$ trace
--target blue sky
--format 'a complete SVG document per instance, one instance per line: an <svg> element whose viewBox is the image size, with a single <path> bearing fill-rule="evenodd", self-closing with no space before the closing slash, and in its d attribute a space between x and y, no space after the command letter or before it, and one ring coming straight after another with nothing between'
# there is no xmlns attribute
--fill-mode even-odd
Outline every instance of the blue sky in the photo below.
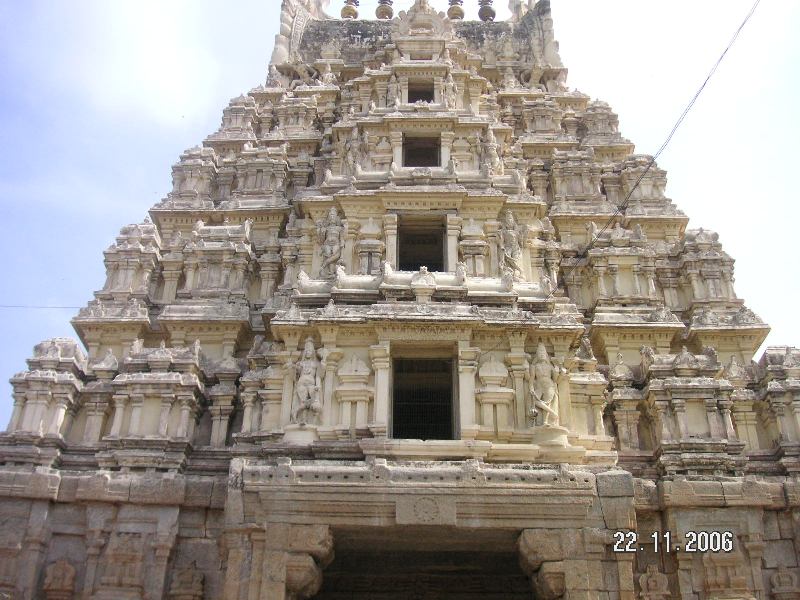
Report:
<svg viewBox="0 0 800 600"><path fill-rule="evenodd" d="M83 306L104 281L102 254L122 225L143 220L147 210L170 190L170 168L183 150L195 145L218 127L223 106L232 98L263 82L280 16L278 0L77 0L0 0L0 212L5 231L0 240L4 260L0 305ZM737 260L737 293L774 328L768 344L800 344L800 326L794 316L794 303L800 296L796 242L800 228L796 183L800 121L797 102L800 91L800 1L765 0L659 164L669 171L668 195L692 218L691 226L717 230L727 251ZM555 25L572 86L609 103L620 114L621 130L643 153L655 151L748 10L752 0L552 0ZM74 335L68 321L77 310L0 309L0 429L8 422L12 400L7 378L22 369L34 343L49 337ZM361 1L361 16L373 16L376 0ZM395 0L397 11L411 5L411 0ZM465 0L466 7L474 15L478 0ZM506 14L504 1L496 0L500 19ZM435 7L446 9L447 0L430 0ZM338 13L342 1L334 0L329 12Z"/></svg>

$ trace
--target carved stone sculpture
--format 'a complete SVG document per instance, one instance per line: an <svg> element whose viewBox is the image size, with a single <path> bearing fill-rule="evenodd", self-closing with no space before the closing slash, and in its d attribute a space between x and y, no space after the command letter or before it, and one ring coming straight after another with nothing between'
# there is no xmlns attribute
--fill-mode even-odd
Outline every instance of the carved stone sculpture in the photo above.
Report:
<svg viewBox="0 0 800 600"><path fill-rule="evenodd" d="M402 103L401 88L396 75L392 74L388 84L387 99L387 107L397 107Z"/></svg>
<svg viewBox="0 0 800 600"><path fill-rule="evenodd" d="M452 73L448 73L444 83L444 91L445 107L449 109L453 109L457 108L458 91L458 87L453 78Z"/></svg>
<svg viewBox="0 0 800 600"><path fill-rule="evenodd" d="M336 269L342 257L342 253L344 246L344 226L336 208L331 208L327 219L318 223L317 226L318 238L321 245L322 264L318 275L323 279L335 279L336 275Z"/></svg>
<svg viewBox="0 0 800 600"><path fill-rule="evenodd" d="M550 358L546 348L543 343L539 343L531 365L531 395L532 405L529 414L534 417L540 410L544 415L543 421L545 425L558 427L560 422L558 381L565 371L562 367L554 365Z"/></svg>
<svg viewBox="0 0 800 600"><path fill-rule="evenodd" d="M509 209L505 214L500 230L501 256L500 265L501 269L510 269L516 281L522 280L523 276L522 250L524 239L523 229L517 225L516 220L512 212Z"/></svg>
<svg viewBox="0 0 800 600"><path fill-rule="evenodd" d="M322 409L322 402L321 393L324 374L324 366L318 359L313 339L307 338L300 360L295 364L296 380L291 415L291 422L297 424L316 424Z"/></svg>
<svg viewBox="0 0 800 600"><path fill-rule="evenodd" d="M668 578L658 570L658 565L651 564L646 567L646 572L639 577L640 593L639 597L643 600L666 600L671 596Z"/></svg>

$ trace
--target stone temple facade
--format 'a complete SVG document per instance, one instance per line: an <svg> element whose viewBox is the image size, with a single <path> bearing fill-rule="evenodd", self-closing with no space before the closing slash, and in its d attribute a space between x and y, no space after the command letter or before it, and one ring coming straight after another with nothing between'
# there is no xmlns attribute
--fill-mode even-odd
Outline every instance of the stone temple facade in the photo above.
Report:
<svg viewBox="0 0 800 600"><path fill-rule="evenodd" d="M56 338L37 345L25 371L13 376L13 417L0 442L0 598L61 600L518 599L555 600L784 600L800 598L800 349L778 347L753 360L769 329L734 293L733 261L710 230L687 230L688 219L665 194L666 174L618 132L618 117L608 105L568 88L547 0L511 3L513 18L495 22L491 0L480 0L482 22L464 22L462 1L451 0L448 15L424 0L395 16L391 0L380 0L377 20L358 20L358 1L346 0L340 20L326 14L323 0L283 0L280 29L267 81L225 108L221 127L173 166L173 190L142 222L125 227L105 254L107 283L72 321L81 342Z"/></svg>

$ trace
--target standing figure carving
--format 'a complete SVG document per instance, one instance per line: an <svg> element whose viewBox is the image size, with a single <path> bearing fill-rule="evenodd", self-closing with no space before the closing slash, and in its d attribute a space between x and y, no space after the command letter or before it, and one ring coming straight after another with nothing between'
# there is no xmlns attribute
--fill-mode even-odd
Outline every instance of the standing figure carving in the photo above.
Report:
<svg viewBox="0 0 800 600"><path fill-rule="evenodd" d="M388 84L387 98L386 107L399 107L402 101L401 98L401 89L396 75L392 74Z"/></svg>
<svg viewBox="0 0 800 600"><path fill-rule="evenodd" d="M523 279L522 258L522 249L524 241L524 230L516 224L516 220L512 212L509 209L505 214L500 231L500 243L501 247L500 260L500 271L510 270L513 274L514 280L519 281Z"/></svg>
<svg viewBox="0 0 800 600"><path fill-rule="evenodd" d="M296 382L290 418L293 424L316 424L322 409L321 395L324 366L318 359L316 349L312 338L307 338L301 359L295 365L297 379Z"/></svg>
<svg viewBox="0 0 800 600"><path fill-rule="evenodd" d="M669 583L667 576L659 572L658 565L651 564L646 567L646 572L639 577L641 591L640 596L643 600L664 600L670 596Z"/></svg>
<svg viewBox="0 0 800 600"><path fill-rule="evenodd" d="M336 208L334 207L330 209L329 214L326 220L317 223L318 240L321 245L322 264L320 269L319 276L324 279L328 280L336 278L336 270L340 263L344 246L345 237L344 226Z"/></svg>
<svg viewBox="0 0 800 600"><path fill-rule="evenodd" d="M482 158L484 166L488 171L488 175L497 175L502 176L504 173L504 167L499 154L498 149L499 145L492 129L490 127L483 145L483 149Z"/></svg>
<svg viewBox="0 0 800 600"><path fill-rule="evenodd" d="M531 366L531 388L532 406L529 413L533 420L540 410L544 413L544 425L557 427L560 423L558 381L561 375L566 372L562 367L553 364L543 343L540 342L537 348L535 357Z"/></svg>
<svg viewBox="0 0 800 600"><path fill-rule="evenodd" d="M445 107L449 109L453 109L457 108L458 88L452 76L449 72L444 84L444 91Z"/></svg>
<svg viewBox="0 0 800 600"><path fill-rule="evenodd" d="M345 146L345 158L348 174L353 177L357 174L363 158L361 137L358 132L358 128L354 127L350 137Z"/></svg>

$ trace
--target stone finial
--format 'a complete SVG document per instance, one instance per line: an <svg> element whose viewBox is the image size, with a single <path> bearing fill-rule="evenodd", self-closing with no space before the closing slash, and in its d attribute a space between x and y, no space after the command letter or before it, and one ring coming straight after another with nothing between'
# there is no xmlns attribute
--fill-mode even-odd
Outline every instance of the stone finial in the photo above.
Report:
<svg viewBox="0 0 800 600"><path fill-rule="evenodd" d="M480 9L479 10L479 17L482 21L487 22L493 22L496 17L496 12L492 5L494 0L479 0Z"/></svg>
<svg viewBox="0 0 800 600"><path fill-rule="evenodd" d="M388 20L392 19L394 15L394 11L392 5L394 0L378 0L378 5L376 9L376 17L379 19Z"/></svg>
<svg viewBox="0 0 800 600"><path fill-rule="evenodd" d="M341 11L341 19L357 19L359 15L357 7L359 6L359 0L345 0L345 4Z"/></svg>
<svg viewBox="0 0 800 600"><path fill-rule="evenodd" d="M462 8L463 4L463 0L449 0L450 7L447 12L447 16L452 20L463 20L465 16L464 8Z"/></svg>

